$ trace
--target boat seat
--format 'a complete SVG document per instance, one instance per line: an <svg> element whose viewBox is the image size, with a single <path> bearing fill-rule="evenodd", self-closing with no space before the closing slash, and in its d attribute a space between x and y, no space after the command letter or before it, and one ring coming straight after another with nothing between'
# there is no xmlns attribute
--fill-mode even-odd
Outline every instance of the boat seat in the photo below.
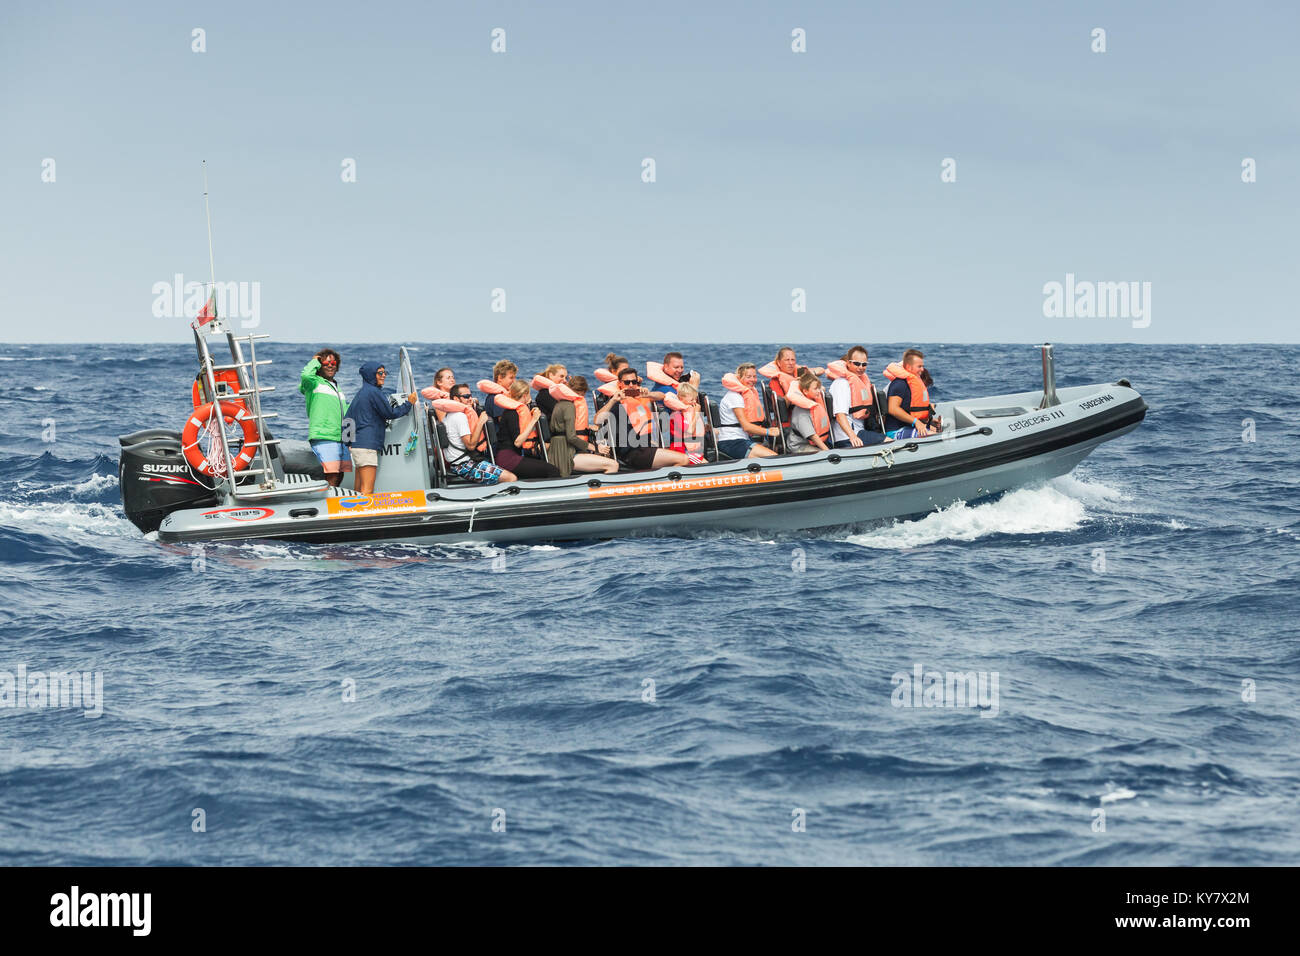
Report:
<svg viewBox="0 0 1300 956"><path fill-rule="evenodd" d="M542 414L538 421L535 431L540 440L534 444L533 457L537 457L549 464L549 444L552 438L548 415ZM536 410L537 406L533 403L529 407Z"/></svg>
<svg viewBox="0 0 1300 956"><path fill-rule="evenodd" d="M720 408L705 393L700 393L700 398L707 411L708 435L706 446L706 459L713 461L730 461L729 457L719 451L717 439L717 430L722 427L720 420ZM708 457L711 451L712 457Z"/></svg>
<svg viewBox="0 0 1300 956"><path fill-rule="evenodd" d="M445 450L451 447L450 440L444 422L438 421L430 408L431 426L437 437L438 452L436 458L436 471L442 486L447 487L459 485L474 486L478 483L462 477L451 470L446 464ZM490 422L486 429L491 427ZM489 443L489 451L492 449Z"/></svg>
<svg viewBox="0 0 1300 956"><path fill-rule="evenodd" d="M872 383L874 414L869 416L874 422L872 430L878 431L883 434L885 431L884 416L888 406L888 402L887 393L882 391Z"/></svg>
<svg viewBox="0 0 1300 956"><path fill-rule="evenodd" d="M781 435L780 440L781 447L780 452L784 454L790 454L789 441L790 422L792 413L789 403L783 396L773 396L775 426L779 427Z"/></svg>
<svg viewBox="0 0 1300 956"><path fill-rule="evenodd" d="M784 455L787 451L783 421L788 421L788 405L785 419L781 419L778 402L784 403L784 399L777 399L768 382L763 382L760 387L760 391L764 412L764 424L768 427L777 427L780 434L774 443L775 447L771 450Z"/></svg>

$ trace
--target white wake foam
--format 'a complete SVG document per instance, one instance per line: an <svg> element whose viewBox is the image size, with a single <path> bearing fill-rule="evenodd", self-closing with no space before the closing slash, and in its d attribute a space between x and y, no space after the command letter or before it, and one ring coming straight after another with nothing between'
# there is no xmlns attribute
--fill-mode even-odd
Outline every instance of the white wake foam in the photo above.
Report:
<svg viewBox="0 0 1300 956"><path fill-rule="evenodd" d="M886 526L848 537L847 542L869 548L902 550L925 546L944 541L972 541L993 534L1026 535L1064 533L1078 529L1089 517L1089 503L1099 505L1103 510L1126 500L1123 493L1103 485L1082 482L1067 476L1038 487L1015 490L994 501L973 505L960 502L916 520L895 521Z"/></svg>

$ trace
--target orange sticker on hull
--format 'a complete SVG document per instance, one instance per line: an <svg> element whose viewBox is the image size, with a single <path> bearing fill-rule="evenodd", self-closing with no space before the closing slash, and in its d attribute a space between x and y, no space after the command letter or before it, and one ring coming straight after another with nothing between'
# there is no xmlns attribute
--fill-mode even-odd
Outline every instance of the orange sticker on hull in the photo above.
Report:
<svg viewBox="0 0 1300 956"><path fill-rule="evenodd" d="M367 495L352 495L335 498L330 498L326 501L328 518L345 518L353 516L408 512L428 508L424 490L409 491L374 493Z"/></svg>
<svg viewBox="0 0 1300 956"><path fill-rule="evenodd" d="M614 485L591 489L588 493L591 499L677 492L684 491L751 486L783 481L782 471L754 472L683 479L678 481L657 481L634 484Z"/></svg>

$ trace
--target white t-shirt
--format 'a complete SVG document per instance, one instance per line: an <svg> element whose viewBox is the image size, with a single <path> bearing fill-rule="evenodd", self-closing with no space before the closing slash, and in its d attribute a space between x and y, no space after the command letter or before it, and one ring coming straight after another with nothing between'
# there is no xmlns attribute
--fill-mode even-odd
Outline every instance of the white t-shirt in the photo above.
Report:
<svg viewBox="0 0 1300 956"><path fill-rule="evenodd" d="M850 384L847 378L837 378L832 381L830 388L832 423L832 443L850 440L850 436L841 429L835 416L842 413L848 418L851 423L855 422L849 411L852 405L852 392Z"/></svg>
<svg viewBox="0 0 1300 956"><path fill-rule="evenodd" d="M471 431L466 413L462 412L451 412L446 414L443 423L448 435L450 446L445 456L449 464L456 464L467 454L464 439Z"/></svg>
<svg viewBox="0 0 1300 956"><path fill-rule="evenodd" d="M744 409L744 399L741 394L727 389L719 404L719 419L721 427L717 430L717 440L724 441L743 439L748 439L752 437L739 426L737 417L735 413L737 408Z"/></svg>

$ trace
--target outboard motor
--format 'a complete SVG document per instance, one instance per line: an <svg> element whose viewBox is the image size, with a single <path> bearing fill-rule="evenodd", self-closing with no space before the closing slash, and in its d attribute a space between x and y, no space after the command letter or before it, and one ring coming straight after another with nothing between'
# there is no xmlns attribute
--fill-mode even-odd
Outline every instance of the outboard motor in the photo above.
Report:
<svg viewBox="0 0 1300 956"><path fill-rule="evenodd" d="M217 504L218 500L211 487L204 483L206 476L195 474L183 457L180 438L153 438L127 445L124 440L133 436L124 436L119 467L119 482L124 510L128 519L145 533L156 531L166 516L176 510Z"/></svg>

